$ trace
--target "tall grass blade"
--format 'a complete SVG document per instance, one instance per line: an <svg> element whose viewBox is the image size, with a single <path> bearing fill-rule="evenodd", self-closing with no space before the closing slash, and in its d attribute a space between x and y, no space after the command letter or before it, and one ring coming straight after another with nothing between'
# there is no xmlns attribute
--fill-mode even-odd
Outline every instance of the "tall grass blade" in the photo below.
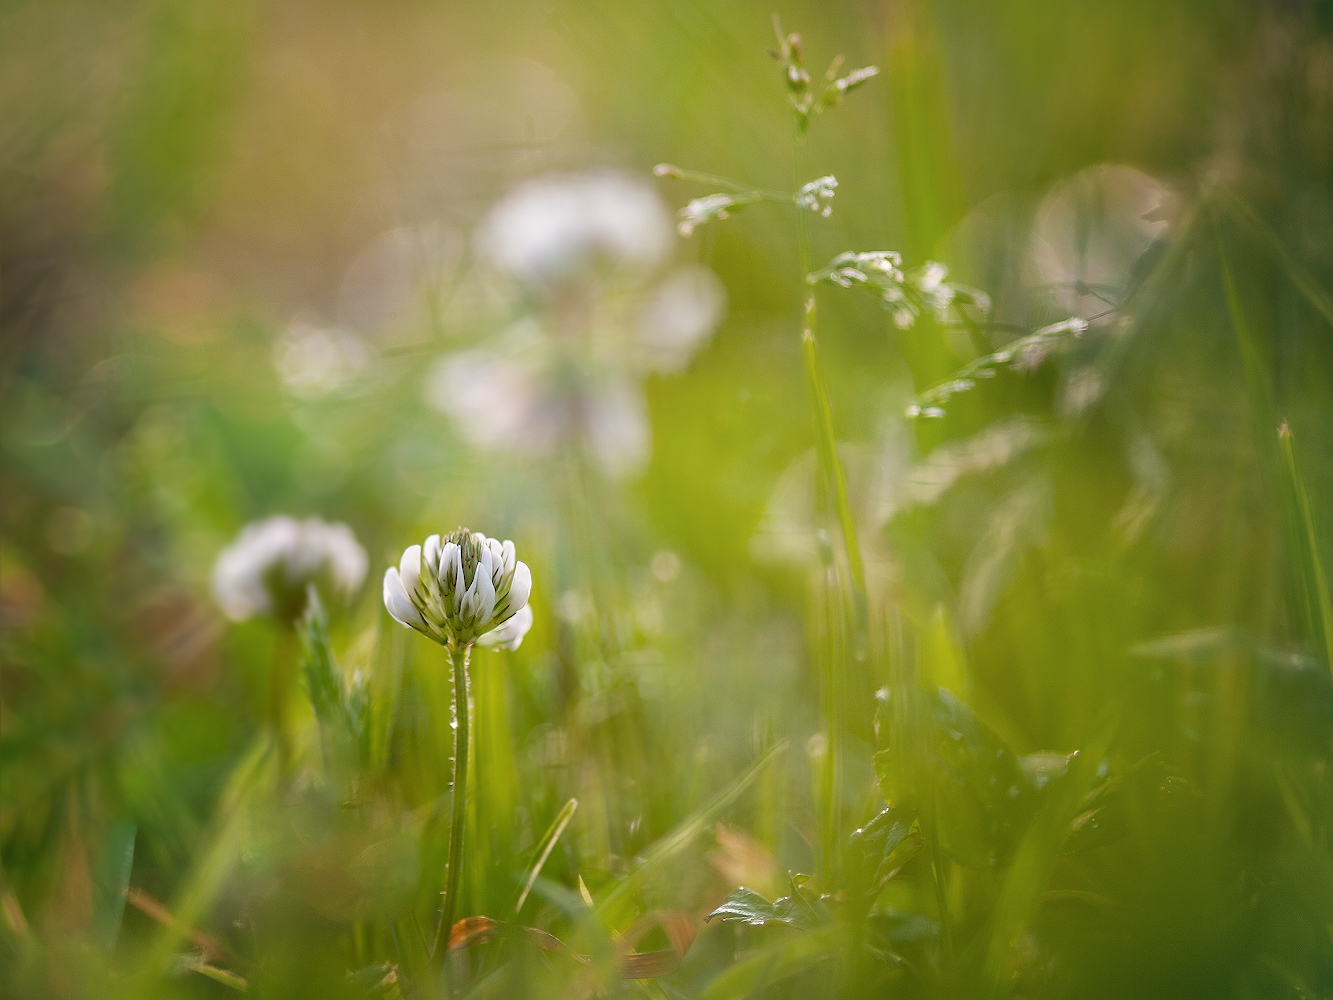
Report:
<svg viewBox="0 0 1333 1000"><path fill-rule="evenodd" d="M1329 669L1333 672L1333 605L1326 576L1322 564L1310 501L1295 452L1293 436L1288 424L1284 420L1278 432L1279 444L1288 483L1295 503L1304 545L1299 561L1305 567L1303 595L1309 607L1311 624Z"/></svg>
<svg viewBox="0 0 1333 1000"><path fill-rule="evenodd" d="M1231 196L1225 200L1233 213L1281 265L1293 285L1306 299L1329 323L1333 325L1333 297L1321 288L1312 274L1298 261L1293 257L1270 227L1241 199Z"/></svg>
<svg viewBox="0 0 1333 1000"><path fill-rule="evenodd" d="M570 798L540 840L537 858L529 872L522 891L514 907L516 917L521 910L532 888L546 862L577 809L578 803L577 798Z"/></svg>
<svg viewBox="0 0 1333 1000"><path fill-rule="evenodd" d="M661 867L687 847L753 784L770 764L787 749L788 744L784 741L773 746L741 776L704 806L688 817L654 845L641 865L631 874L615 886L599 905L598 910L608 926L617 926L634 893Z"/></svg>
<svg viewBox="0 0 1333 1000"><path fill-rule="evenodd" d="M122 822L115 825L106 837L98 863L92 929L92 937L103 949L110 951L114 949L119 933L129 886L135 851L137 825L127 822Z"/></svg>
<svg viewBox="0 0 1333 1000"><path fill-rule="evenodd" d="M140 963L141 971L149 975L155 974L168 965L169 958L210 906L230 874L261 794L270 789L280 767L281 751L267 733L258 737L233 772L223 798L213 839L171 908L172 921L162 929Z"/></svg>

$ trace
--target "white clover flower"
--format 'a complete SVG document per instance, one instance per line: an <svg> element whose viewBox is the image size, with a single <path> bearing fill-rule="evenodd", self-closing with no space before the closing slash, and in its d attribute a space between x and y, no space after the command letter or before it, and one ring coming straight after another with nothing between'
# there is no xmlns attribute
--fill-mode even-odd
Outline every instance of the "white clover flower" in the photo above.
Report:
<svg viewBox="0 0 1333 1000"><path fill-rule="evenodd" d="M632 176L609 169L577 175L550 175L523 182L494 207L484 222L477 239L480 255L502 272L523 284L544 289L578 279L599 265L644 270L655 268L669 252L671 231L670 214L653 187Z"/></svg>
<svg viewBox="0 0 1333 1000"><path fill-rule="evenodd" d="M625 372L641 370L628 358L609 358L592 365L585 356L586 371L573 371L562 359L556 339L526 321L494 345L442 357L428 375L425 387L427 405L450 417L468 440L480 449L505 451L521 456L549 455L565 440L582 440L604 469L615 476L641 469L651 450L651 429L641 386Z"/></svg>
<svg viewBox="0 0 1333 1000"><path fill-rule="evenodd" d="M305 606L307 585L322 582L344 597L356 592L367 572L367 555L348 525L311 518L301 521L281 515L248 525L235 542L219 554L212 572L212 587L215 598L227 617L240 622L255 615L271 615L287 622L296 619Z"/></svg>
<svg viewBox="0 0 1333 1000"><path fill-rule="evenodd" d="M1161 182L1130 167L1106 164L1089 167L1055 185L1043 200L1034 215L1025 278L1027 284L1051 298L1058 309L1069 314L1100 318L1108 324L1114 317L1113 306L1119 303L1135 283L1136 263L1155 242L1169 237L1171 227L1167 220L1179 212L1180 197Z"/></svg>
<svg viewBox="0 0 1333 1000"><path fill-rule="evenodd" d="M533 583L528 565L516 560L514 544L461 528L446 536L432 535L422 544L407 547L397 568L389 567L384 576L383 596L386 609L395 620L450 648L463 650L474 643L516 649L533 621L527 603Z"/></svg>
<svg viewBox="0 0 1333 1000"><path fill-rule="evenodd" d="M652 434L641 379L649 373L673 374L682 371L721 321L726 302L725 288L711 271L699 265L660 269L671 239L669 217L653 189L634 179L606 170L578 176L556 175L529 181L504 198L491 212L476 239L489 264L523 284L525 315L485 343L440 357L425 374L425 404L449 417L477 448L524 456L551 455L570 443L582 446L613 477L642 470L651 452Z"/></svg>
<svg viewBox="0 0 1333 1000"><path fill-rule="evenodd" d="M362 372L368 361L366 345L355 335L340 329L323 327L299 319L290 325L285 333L274 345L274 363L278 373L293 394L301 399L315 399L330 395L345 387Z"/></svg>
<svg viewBox="0 0 1333 1000"><path fill-rule="evenodd" d="M715 274L706 267L679 267L664 279L643 311L639 324L645 367L655 371L675 373L683 370L699 346L717 326L725 310L727 299L725 288Z"/></svg>

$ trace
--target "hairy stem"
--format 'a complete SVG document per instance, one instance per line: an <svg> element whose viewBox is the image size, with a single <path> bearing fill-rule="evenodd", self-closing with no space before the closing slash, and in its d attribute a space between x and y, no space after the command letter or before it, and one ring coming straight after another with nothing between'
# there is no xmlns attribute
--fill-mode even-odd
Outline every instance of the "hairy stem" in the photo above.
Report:
<svg viewBox="0 0 1333 1000"><path fill-rule="evenodd" d="M455 727L453 786L453 796L446 878L441 915L435 937L433 952L437 964L442 965L447 951L448 937L453 924L460 881L465 820L469 746L468 662L471 646L450 648L453 680L453 708Z"/></svg>

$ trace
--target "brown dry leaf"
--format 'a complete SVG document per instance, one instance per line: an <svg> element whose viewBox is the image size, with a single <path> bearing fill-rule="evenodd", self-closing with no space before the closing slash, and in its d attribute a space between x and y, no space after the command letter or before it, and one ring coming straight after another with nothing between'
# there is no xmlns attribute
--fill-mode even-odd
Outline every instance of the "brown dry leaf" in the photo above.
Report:
<svg viewBox="0 0 1333 1000"><path fill-rule="evenodd" d="M227 964L239 966L244 965L244 961L224 947L211 936L204 932L191 928L184 935L185 939L198 948L211 961L221 961ZM169 927L174 926L174 918L168 909L162 904L142 890L131 887L126 894L127 903L161 925Z"/></svg>
<svg viewBox="0 0 1333 1000"><path fill-rule="evenodd" d="M650 927L661 923L674 945L671 949L642 953L622 954L617 961L620 977L628 979L642 979L657 978L669 975L677 969L683 956L693 942L695 931L693 921L683 914L657 916L651 915ZM507 925L501 921L481 915L461 919L452 925L448 945L450 951L488 942L503 933ZM570 953L568 947L556 937L540 929L528 927L517 927L523 935L543 950L552 953ZM573 954L575 960L585 965L592 965L591 956Z"/></svg>

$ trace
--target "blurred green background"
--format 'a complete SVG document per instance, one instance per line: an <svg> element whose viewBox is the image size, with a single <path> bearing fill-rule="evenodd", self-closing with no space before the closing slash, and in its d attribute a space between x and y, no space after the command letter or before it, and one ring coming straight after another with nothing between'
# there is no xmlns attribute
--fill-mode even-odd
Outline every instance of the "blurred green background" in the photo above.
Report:
<svg viewBox="0 0 1333 1000"><path fill-rule="evenodd" d="M549 930L592 964L505 940L459 949L446 979L457 996L1325 996L1333 991L1333 663L1326 562L1333 498L1333 7L1311 2L1100 2L916 0L778 7L817 78L834 54L882 73L814 122L798 157L767 4L275 2L0 3L0 981L13 996L227 996L243 982L257 996L438 995L421 955L442 886L451 749L445 655L385 616L377 580L408 544L461 523L515 543L534 571L536 626L518 651L474 658L475 763L462 912ZM836 174L832 217L806 219L813 267L846 250L900 250L908 268L936 259L995 303L984 319L898 329L873 299L820 286L819 346L867 578L860 607L817 474L800 334L805 285L794 209L758 204L673 243L672 261L709 266L727 290L725 317L683 370L642 377L652 441L635 467L608 473L577 450L534 456L485 450L426 400L437 359L495 342L525 310L478 269L473 236L495 202L524 178L613 166L653 184L673 209L709 189L651 176L662 161L777 190ZM225 621L209 592L213 560L247 523L279 512L348 523L370 555L370 576L353 601L330 605L332 651L371 705L360 757L339 763L298 691L295 774L261 779L271 671L302 648L280 624ZM950 398L941 418L905 421L904 407L959 368L1050 322L1102 313L1085 334ZM892 880L854 835L888 798L920 846ZM664 914L684 915L698 936L668 976L621 980L608 954L673 948ZM701 920L740 885L811 911L764 927ZM570 797L580 802L521 912L513 908L541 839ZM332 329L343 354L302 369L301 336ZM177 915L167 930L126 887Z"/></svg>

